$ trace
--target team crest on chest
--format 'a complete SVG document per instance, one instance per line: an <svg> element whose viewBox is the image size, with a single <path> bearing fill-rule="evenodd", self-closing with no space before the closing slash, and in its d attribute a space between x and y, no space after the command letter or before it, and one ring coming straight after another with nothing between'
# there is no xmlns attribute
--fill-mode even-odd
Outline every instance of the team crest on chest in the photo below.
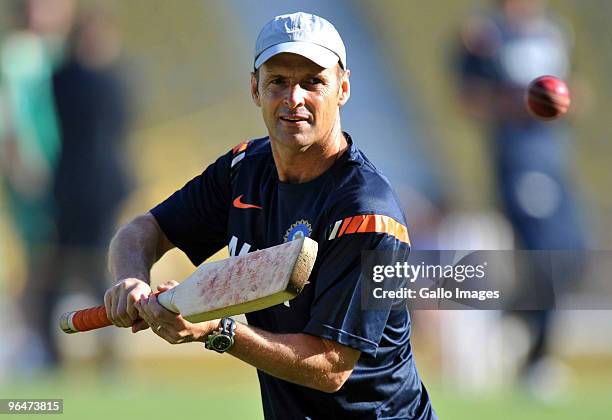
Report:
<svg viewBox="0 0 612 420"><path fill-rule="evenodd" d="M309 221L304 219L300 219L291 225L286 232L284 236L284 242L288 242L297 239L305 237L310 237L312 231L312 227Z"/></svg>

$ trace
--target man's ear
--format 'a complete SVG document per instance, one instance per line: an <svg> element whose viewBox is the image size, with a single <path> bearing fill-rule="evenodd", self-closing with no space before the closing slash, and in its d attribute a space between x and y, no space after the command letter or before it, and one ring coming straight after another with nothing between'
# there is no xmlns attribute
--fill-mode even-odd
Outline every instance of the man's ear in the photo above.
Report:
<svg viewBox="0 0 612 420"><path fill-rule="evenodd" d="M251 92L252 98L256 106L260 107L261 105L258 89L258 82L254 72L252 72L251 75Z"/></svg>
<svg viewBox="0 0 612 420"><path fill-rule="evenodd" d="M350 96L350 83L349 78L350 74L350 70L346 69L343 73L340 82L340 93L338 101L338 106L341 107L347 102Z"/></svg>

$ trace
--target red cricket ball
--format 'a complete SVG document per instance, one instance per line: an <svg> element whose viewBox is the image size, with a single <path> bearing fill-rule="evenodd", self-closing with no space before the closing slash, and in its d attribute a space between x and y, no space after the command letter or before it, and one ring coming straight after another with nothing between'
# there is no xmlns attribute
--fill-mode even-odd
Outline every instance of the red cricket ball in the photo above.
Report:
<svg viewBox="0 0 612 420"><path fill-rule="evenodd" d="M569 90L565 82L558 78L553 76L546 75L539 77L532 81L528 87L526 96L527 108L534 117L543 120L553 120L561 116L567 112L571 102Z"/></svg>

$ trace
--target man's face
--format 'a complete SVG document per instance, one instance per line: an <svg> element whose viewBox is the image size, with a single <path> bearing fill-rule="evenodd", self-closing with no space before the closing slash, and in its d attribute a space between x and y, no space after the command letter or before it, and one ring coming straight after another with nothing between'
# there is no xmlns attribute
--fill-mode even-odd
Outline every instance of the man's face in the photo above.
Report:
<svg viewBox="0 0 612 420"><path fill-rule="evenodd" d="M334 127L339 127L339 108L345 104L350 95L349 71L342 72L338 66L327 69L321 67L306 58L296 54L282 53L271 58L259 68L259 84L254 74L251 80L251 91L254 101L262 110L263 118L271 138L280 145L296 149L302 149L318 142L323 142L329 139Z"/></svg>

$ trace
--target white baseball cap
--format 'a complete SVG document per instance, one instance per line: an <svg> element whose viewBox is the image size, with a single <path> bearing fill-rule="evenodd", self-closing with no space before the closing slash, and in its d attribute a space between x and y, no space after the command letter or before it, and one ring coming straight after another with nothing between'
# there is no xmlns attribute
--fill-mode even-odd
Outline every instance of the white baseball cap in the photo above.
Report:
<svg viewBox="0 0 612 420"><path fill-rule="evenodd" d="M346 70L346 53L344 44L338 32L332 24L319 16L302 12L295 13L277 16L266 24L259 33L255 46L254 59L254 68L257 69L270 58L281 53L294 53L305 57L324 68L330 68L338 63Z"/></svg>

